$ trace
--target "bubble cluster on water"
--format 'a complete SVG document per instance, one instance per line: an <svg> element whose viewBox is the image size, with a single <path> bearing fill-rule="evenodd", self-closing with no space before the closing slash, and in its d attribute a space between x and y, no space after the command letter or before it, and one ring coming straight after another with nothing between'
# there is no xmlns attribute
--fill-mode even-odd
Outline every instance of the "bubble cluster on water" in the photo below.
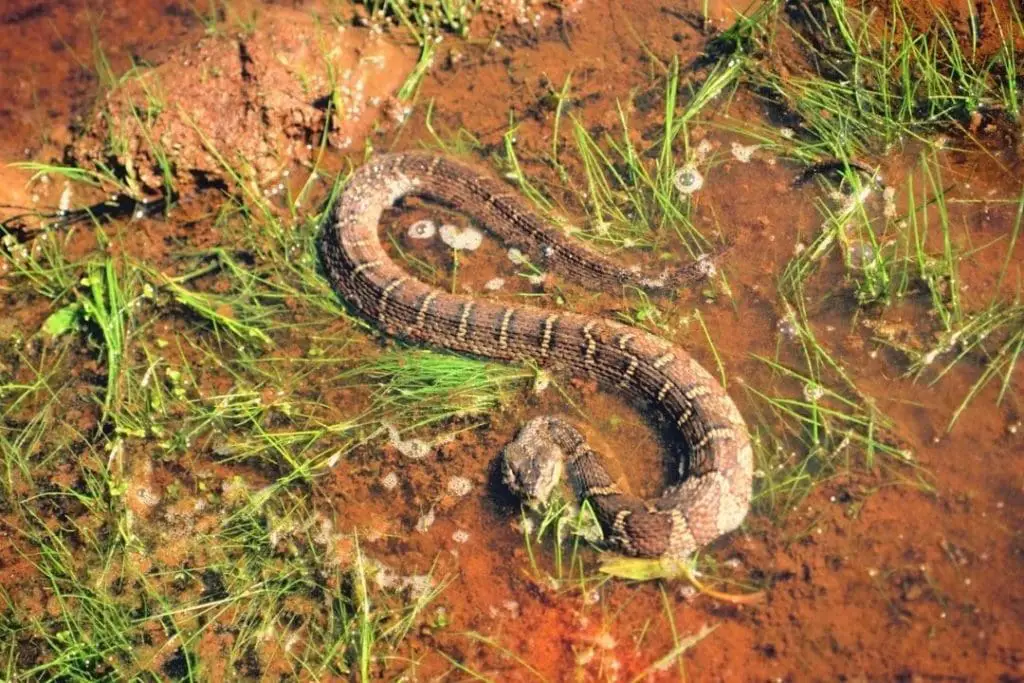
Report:
<svg viewBox="0 0 1024 683"><path fill-rule="evenodd" d="M409 227L407 233L410 238L420 240L430 239L437 233L437 226L432 220L426 219L422 219L415 222Z"/></svg>
<svg viewBox="0 0 1024 683"><path fill-rule="evenodd" d="M742 145L737 142L731 142L731 153L734 158L741 163L749 163L751 160L755 152L759 149L760 145L756 144L746 145Z"/></svg>
<svg viewBox="0 0 1024 683"><path fill-rule="evenodd" d="M778 320L776 324L776 330L780 336L788 340L796 339L799 333L798 327L792 319L788 317L783 317Z"/></svg>
<svg viewBox="0 0 1024 683"><path fill-rule="evenodd" d="M855 242L849 246L847 251L850 264L856 268L864 268L872 263L877 258L877 253L875 247L871 243L863 242Z"/></svg>
<svg viewBox="0 0 1024 683"><path fill-rule="evenodd" d="M475 228L468 226L463 229L451 224L445 224L440 227L439 232L442 241L454 250L474 251L481 246L483 238L483 233Z"/></svg>
<svg viewBox="0 0 1024 683"><path fill-rule="evenodd" d="M417 521L415 526L415 530L420 533L426 533L434 523L436 519L436 515L434 509L430 508L427 512L420 516Z"/></svg>
<svg viewBox="0 0 1024 683"><path fill-rule="evenodd" d="M472 489L472 483L468 478L460 476L454 476L449 479L446 488L449 494L456 497L462 497L468 494Z"/></svg>
<svg viewBox="0 0 1024 683"><path fill-rule="evenodd" d="M395 489L399 484L399 479L397 473L391 472L381 478L381 484L384 489L389 491Z"/></svg>
<svg viewBox="0 0 1024 683"><path fill-rule="evenodd" d="M694 193L702 188L704 183L704 178L694 165L688 164L677 170L673 177L673 183L679 193L686 196Z"/></svg>

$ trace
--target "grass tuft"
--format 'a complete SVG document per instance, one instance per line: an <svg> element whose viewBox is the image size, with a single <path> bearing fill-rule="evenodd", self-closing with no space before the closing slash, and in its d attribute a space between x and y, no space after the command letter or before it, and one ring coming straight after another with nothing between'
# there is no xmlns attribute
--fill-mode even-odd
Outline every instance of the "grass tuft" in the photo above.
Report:
<svg viewBox="0 0 1024 683"><path fill-rule="evenodd" d="M1015 116L1018 109L1016 71L1005 71L1016 66L1015 42L1023 34L1018 15L1000 34L1004 39L996 55L984 62L965 50L951 19L941 12L934 13L932 22L923 30L908 17L901 3L892 3L889 15L834 0L820 3L787 6L785 17L776 25L801 47L807 62L803 66L790 63L785 78L772 61L770 41L778 36L763 35L761 50L768 58L748 61L745 79L772 104L781 106L799 117L801 145L804 157L848 160L886 150L950 126L966 127L978 113L996 110Z"/></svg>
<svg viewBox="0 0 1024 683"><path fill-rule="evenodd" d="M471 21L480 8L480 0L358 0L367 8L371 22L381 22L386 19L392 20L407 29L417 42L422 46L440 39L443 32L451 32L463 38L468 37Z"/></svg>

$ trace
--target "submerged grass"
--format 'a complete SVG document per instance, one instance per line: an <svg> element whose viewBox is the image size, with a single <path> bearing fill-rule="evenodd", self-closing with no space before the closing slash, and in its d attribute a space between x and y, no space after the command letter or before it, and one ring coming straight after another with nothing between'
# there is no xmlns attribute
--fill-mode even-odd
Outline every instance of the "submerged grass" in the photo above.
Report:
<svg viewBox="0 0 1024 683"><path fill-rule="evenodd" d="M146 571L145 549L159 539L133 521L110 472L88 472L84 490L61 490L20 500L15 507L19 549L47 586L48 603L28 609L7 591L0 591L0 645L8 679L120 680L205 677L211 675L255 675L267 655L275 655L295 672L318 677L359 673L364 681L381 670L387 652L397 647L446 585L427 574L408 598L408 588L379 579L384 569L363 555L357 539L335 531L325 516L292 497L251 494L243 482L224 489L230 514L211 535L200 534L191 552L195 562L177 569ZM203 655L201 643L217 632L234 634L225 657L216 662ZM82 510L61 527L53 528L42 511L47 500L67 510ZM187 515L177 518L178 525L202 524L198 516ZM111 536L102 530L109 524L123 533ZM338 557L338 547L352 548L350 556ZM164 543L185 542L172 534Z"/></svg>
<svg viewBox="0 0 1024 683"><path fill-rule="evenodd" d="M345 383L363 383L376 387L370 411L386 420L400 418L411 427L426 426L453 418L470 418L482 416L500 407L536 376L534 371L514 365L485 362L476 359L422 350L387 353L367 360L340 374L337 379Z"/></svg>
<svg viewBox="0 0 1024 683"><path fill-rule="evenodd" d="M469 37L469 24L480 8L481 0L358 0L369 12L371 21L381 21L387 18L394 21L406 29L419 44L425 45L438 39L443 32L451 32L463 38Z"/></svg>
<svg viewBox="0 0 1024 683"><path fill-rule="evenodd" d="M603 534L591 505L586 501L579 505L557 493L541 510L523 510L520 523L525 546L535 580L545 585L549 585L561 590L578 590L582 596L595 589L606 579L588 572L582 551L603 539ZM549 548L551 553L550 563L545 557Z"/></svg>
<svg viewBox="0 0 1024 683"><path fill-rule="evenodd" d="M557 173L560 197L564 197L569 206L559 207L559 200L528 179L516 143L516 126L512 121L505 137L502 162L505 175L554 223L600 248L612 251L635 249L658 252L659 258L671 258L668 248L674 241L693 259L713 249L712 241L695 227L692 218L692 202L682 174L700 174L697 166L706 167L710 164L703 151L689 148L687 123L727 84L708 81L686 108L679 105L677 95L681 87L679 62L674 60L668 68L659 95L664 103L661 136L649 147L640 147L636 141L641 137L630 120L624 103L618 106L619 132L596 134L575 114L565 115L565 103L571 100L571 74L559 90L551 93L554 110L551 150L549 154L529 158L530 164L541 164ZM586 216L585 227L567 226L563 208ZM562 141L562 135L568 135L571 145ZM582 176L582 184L574 180Z"/></svg>
<svg viewBox="0 0 1024 683"><path fill-rule="evenodd" d="M1024 355L1024 305L1017 301L1011 304L994 304L980 312L969 316L953 331L941 337L939 343L922 356L912 367L919 373L926 367L926 362L944 353L951 355L943 368L937 372L931 384L935 384L960 361L972 355L981 357L984 361L983 369L953 413L947 425L947 431L951 430L966 408L991 381L998 380L997 405L1006 398L1019 363Z"/></svg>
<svg viewBox="0 0 1024 683"><path fill-rule="evenodd" d="M775 518L784 518L822 481L835 475L855 470L866 471L883 470L924 490L931 490L927 472L917 467L912 453L894 443L891 422L876 405L876 401L862 391L840 362L831 355L815 334L800 296L795 296L793 305L783 299L787 311L781 322L781 343L775 358L757 357L773 375L771 390L745 385L755 404L764 410L752 421L755 425L756 478L754 505ZM903 474L909 466L911 477Z"/></svg>
<svg viewBox="0 0 1024 683"><path fill-rule="evenodd" d="M777 22L766 23L754 36L761 58L746 60L744 79L769 102L795 115L800 120L796 145L775 136L783 152L798 150L797 158L850 160L886 150L952 126L966 128L978 113L1003 112L1014 119L1020 112L1016 43L1024 33L1024 27L1016 10L1011 17L994 17L1001 39L999 48L989 59L978 58L977 43L965 47L951 19L940 11L932 13L932 21L923 27L909 17L902 3L890 3L889 13L836 0L787 5ZM806 58L806 65L789 63L784 77L771 53L780 32L797 43Z"/></svg>
<svg viewBox="0 0 1024 683"><path fill-rule="evenodd" d="M897 349L908 358L907 373L919 378L942 357L952 357L931 380L933 384L949 372L958 361L974 358L984 360L985 368L951 418L949 429L977 393L994 377L1002 378L997 401L1003 400L1019 356L1019 296L1008 301L1002 286L1020 234L1023 196L1017 200L1018 212L1009 236L970 250L960 245L970 237L966 226L959 226L954 216L955 204L965 201L950 198L951 185L943 177L943 163L936 148L926 148L919 153L917 163L900 186L881 187L876 177L849 163L841 166L839 186L826 184L827 196L818 202L824 220L818 233L786 264L778 283L783 304L790 310L804 300L813 280L834 271L836 256L841 261L845 287L826 296L852 296L865 325L876 330L875 342ZM961 262L976 251L998 247L1004 243L1007 249L990 304L974 312L964 308ZM910 303L926 308L934 338L913 344L891 332L883 320L887 310ZM790 312L781 323L792 328Z"/></svg>
<svg viewBox="0 0 1024 683"><path fill-rule="evenodd" d="M208 218L224 236L223 246L193 248L187 239L159 263L137 260L120 232L91 242L79 232L45 233L27 246L8 235L4 242L7 295L50 307L42 326L2 349L12 371L0 387L3 523L28 561L26 581L45 583L53 599L34 610L20 591L0 594L0 650L5 678L67 679L193 677L221 666L227 676L254 675L270 660L297 675L372 677L403 663L391 659L447 583L432 573L407 577L374 560L330 505L313 505L322 477L349 453L376 438L385 419L401 429L424 428L456 415L469 418L495 410L535 375L534 371L428 352L377 354L365 346L365 323L349 315L320 274L316 240L324 214L299 211L318 182L331 198L341 185L320 168L296 192L270 198L251 191L228 199ZM197 472L186 463L195 457L270 481L261 489L244 480ZM181 462L172 484L154 487L145 468ZM56 429L60 407L72 394L80 396L70 428ZM227 633L223 660L213 660L201 644L215 633ZM353 397L338 405L334 391L350 391ZM58 473L71 462L71 485ZM73 239L78 246L73 260L64 246ZM57 510L71 521L53 525Z"/></svg>

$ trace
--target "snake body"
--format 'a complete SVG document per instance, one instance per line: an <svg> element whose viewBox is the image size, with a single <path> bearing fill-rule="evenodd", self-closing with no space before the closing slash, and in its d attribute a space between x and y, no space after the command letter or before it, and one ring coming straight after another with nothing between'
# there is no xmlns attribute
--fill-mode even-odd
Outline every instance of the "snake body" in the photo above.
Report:
<svg viewBox="0 0 1024 683"><path fill-rule="evenodd" d="M611 546L625 554L648 557L684 557L738 526L747 514L751 494L752 450L746 423L719 383L684 350L652 334L601 317L493 302L445 292L417 280L392 261L383 248L378 232L382 212L406 196L419 196L445 204L477 220L509 246L519 247L552 269L590 286L608 290L629 283L649 289L669 289L693 275L692 267L651 279L613 262L562 235L535 214L508 185L447 157L418 153L377 155L355 171L335 204L320 241L322 260L332 287L349 305L390 335L480 357L510 361L530 361L578 376L594 378L604 388L656 406L683 440L685 455L679 463L680 478L655 499L644 500L623 492L608 473L601 460L572 425L557 417L543 417L530 421L506 450L503 470L510 487L523 493L556 475L562 459L578 495L589 500Z"/></svg>

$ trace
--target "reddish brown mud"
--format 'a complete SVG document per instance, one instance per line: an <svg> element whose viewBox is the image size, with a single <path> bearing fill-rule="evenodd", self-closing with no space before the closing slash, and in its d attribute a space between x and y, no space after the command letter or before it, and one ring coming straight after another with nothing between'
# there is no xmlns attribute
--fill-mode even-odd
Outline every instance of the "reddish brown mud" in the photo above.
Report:
<svg viewBox="0 0 1024 683"><path fill-rule="evenodd" d="M564 380L538 395L525 388L504 411L475 421L425 460L411 460L380 439L343 457L307 496L340 532L358 531L362 551L406 577L432 573L451 582L431 608L443 607L446 626L419 626L377 674L423 680L463 675L452 662L497 680L536 680L570 680L886 680L1021 680L1024 675L1024 472L1020 366L1000 402L998 380L984 387L948 432L946 425L986 366L984 357L970 356L939 380L930 369L914 382L893 342L924 351L936 336L925 295L912 296L884 311L857 312L839 262L832 262L808 286L808 311L819 341L894 425L883 438L912 454L916 467L861 465L826 479L793 509L773 509L763 498L743 528L708 549L720 574L766 592L759 606L730 606L692 593L682 582L590 585L582 595L570 581L559 592L533 567L520 533L518 510L495 481L494 458L525 418L544 412L567 413L587 428L605 452L623 454L622 477L638 493L653 493L662 480L661 444L641 412L585 384ZM571 74L574 95L569 112L591 130L618 134L620 101L640 137L661 124L660 73L675 55L684 66L700 55L709 35L698 29L701 4L595 1L540 7L536 23L519 2L479 19L472 42L444 41L408 121L395 129L372 131L371 120L332 136L362 150L362 134L375 148L413 148L432 141L430 130L471 132L483 146L475 161L485 166L513 121L526 172L572 212L580 203L549 166L531 160L550 149L555 112L550 97ZM779 326L787 317L776 290L783 267L820 232L820 187L793 184L801 169L760 149L747 164L730 155L730 144L751 142L726 128L767 122L759 100L740 91L724 115L724 101L691 128L691 146L707 139L714 159L693 205L696 228L732 245L721 259L730 295L719 286L659 302L663 333L711 368L723 363L730 392L759 430L780 429L753 392L793 391L754 355L798 363L802 353ZM0 161L59 161L69 154L88 164L104 157L95 145L109 132L92 114L99 85L93 70L91 26L115 74L139 59L168 65L160 79L171 96L197 101L209 93L185 76L190 46L216 43L186 2L19 2L0 9ZM968 124L949 133L960 150L941 157L965 310L980 310L996 295L1012 298L1020 284L1024 239L1008 253L1023 173L1018 138ZM236 476L255 491L272 479L264 468L220 461L221 441L205 436L177 461L152 460L147 446L125 442L126 501L148 546L133 557L142 572L175 572L196 560L190 541L219 524L197 491L214 490L230 501ZM283 98L245 126L227 126L209 100L194 110L198 129L216 131L216 149L240 151L268 179L293 162L309 162L308 144L323 127L322 111L287 85L268 86ZM521 278L502 247L487 240L477 252L459 254L455 286L467 292L609 315L628 312L629 300L550 281L534 285ZM170 274L178 274L174 251L228 245L202 208L184 207L182 217L134 222L118 247ZM223 659L236 644L230 630L205 629L194 649L210 681L293 676L293 659L277 640L240 664ZM0 583L23 614L40 615L58 610L12 517L0 524ZM437 284L452 286L453 252L406 236L412 220L429 217L466 221L417 204L389 219L395 245L438 268ZM0 206L0 216L59 204L64 181L27 183L26 173L0 165ZM73 381L84 384L64 415L70 443L96 427L97 407L86 385L101 373L96 355L83 347ZM51 312L44 301L14 301L1 278L0 329L5 342L33 335ZM327 377L311 379L331 418L346 419L368 405L369 390L333 387ZM904 179L920 170L919 147L874 160L902 210L907 204ZM175 123L186 139L175 162L176 180L187 188L190 173L216 174L209 148ZM386 98L412 65L398 33L378 38L395 66L376 86ZM246 101L235 52L222 46L199 53L224 62L225 98ZM102 468L106 454L83 449L82 461L53 467L52 485L75 486L79 467ZM156 669L169 670L165 633L157 628L143 648ZM984 57L994 51L991 13L1009 17L1007 2L982 3L990 23L979 44ZM313 343L304 335L282 333L279 354L304 357ZM717 2L709 5L710 28L723 29L735 19L736 6ZM371 31L351 25L338 49L351 60ZM347 357L380 352L380 341L364 332L343 351ZM709 626L715 629L664 667L658 662L683 640ZM291 30L271 21L274 50L295 51ZM72 254L96 248L95 238L83 230L66 247ZM210 395L232 390L231 378L209 371ZM35 644L19 651L19 671L37 665ZM183 480L191 492L171 504L159 500ZM163 184L151 160L141 185L153 190ZM312 8L300 2L274 11L307 18ZM169 338L187 323L161 321L156 334ZM334 153L333 164L358 163L362 153ZM668 237L659 245L672 259L686 256ZM88 512L74 507L53 515L87 521ZM551 566L551 547L534 548L543 567ZM909 4L915 21L926 21L926 4ZM331 552L350 558L356 549L340 541ZM947 3L962 31L962 3ZM484 286L497 276L507 284L494 293ZM698 310L715 345L709 346L694 311ZM73 145L72 124L90 131ZM86 203L90 190L77 188L75 204ZM928 246L941 253L941 239L933 232ZM560 144L572 143L563 118ZM469 479L465 496L452 478ZM397 485L381 485L394 472Z"/></svg>

